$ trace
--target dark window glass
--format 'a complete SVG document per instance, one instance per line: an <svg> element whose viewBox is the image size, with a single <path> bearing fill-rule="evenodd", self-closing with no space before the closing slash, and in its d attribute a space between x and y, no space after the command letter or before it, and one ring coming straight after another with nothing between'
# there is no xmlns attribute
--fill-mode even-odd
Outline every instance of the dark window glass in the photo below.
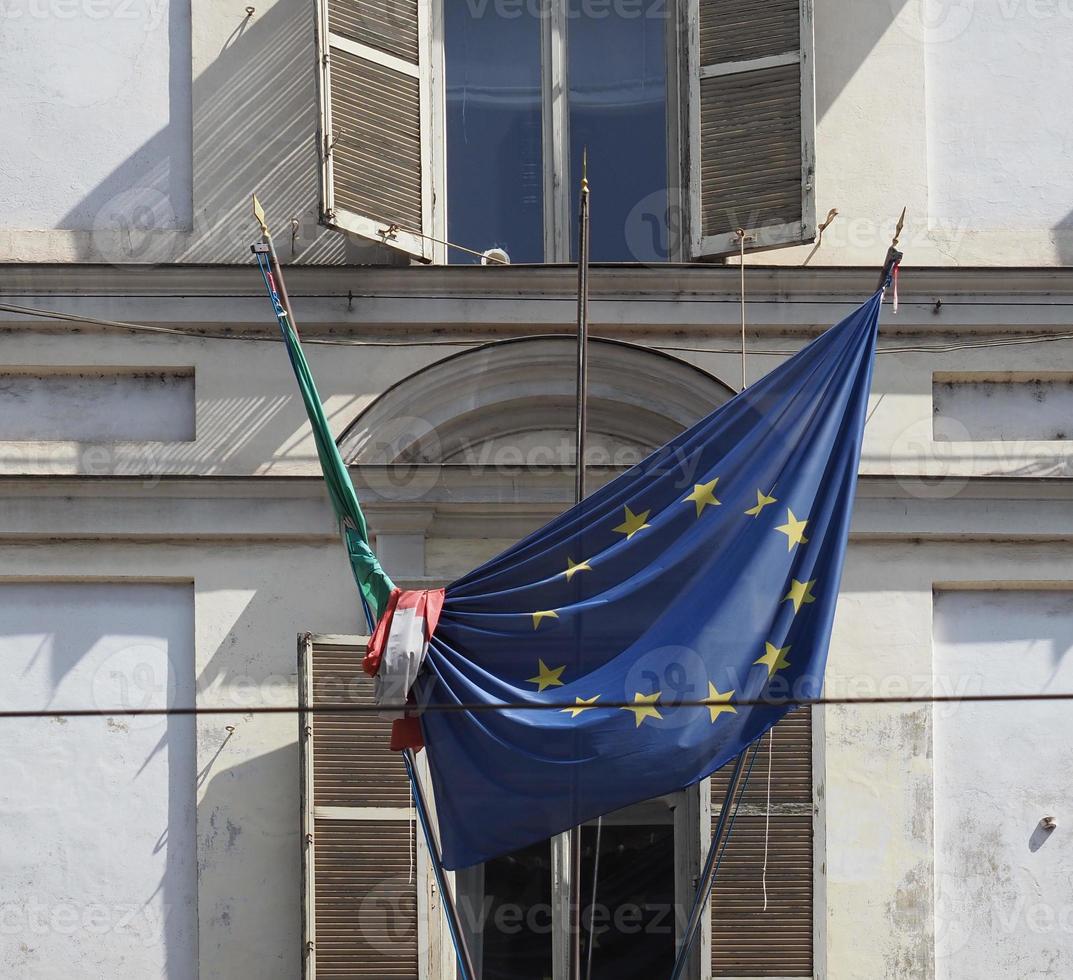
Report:
<svg viewBox="0 0 1073 980"><path fill-rule="evenodd" d="M479 911L483 919L483 980L544 980L552 976L551 844L546 841L510 855L487 862L484 866L484 905Z"/></svg>
<svg viewBox="0 0 1073 980"><path fill-rule="evenodd" d="M568 25L569 99L572 211L576 217L583 148L588 147L588 173L592 188L590 254L594 261L654 261L667 259L667 129L666 55L667 3L595 4L588 0L570 0ZM576 228L571 249L576 260Z"/></svg>
<svg viewBox="0 0 1073 980"><path fill-rule="evenodd" d="M674 831L672 825L616 826L605 823L600 834L600 855L595 897L593 902L593 860L595 855L596 831L593 825L584 826L582 834L582 925L587 943L592 908L596 910L592 925L592 980L647 980L670 975L675 955L674 868ZM587 948L583 944L583 958L587 956Z"/></svg>
<svg viewBox="0 0 1073 980"><path fill-rule="evenodd" d="M525 4L500 14L493 3L479 4L450 0L444 4L445 27L448 239L479 252L494 247L504 248L513 262L543 262L543 198L541 60L541 22ZM452 248L449 252L450 262L478 262L477 258Z"/></svg>

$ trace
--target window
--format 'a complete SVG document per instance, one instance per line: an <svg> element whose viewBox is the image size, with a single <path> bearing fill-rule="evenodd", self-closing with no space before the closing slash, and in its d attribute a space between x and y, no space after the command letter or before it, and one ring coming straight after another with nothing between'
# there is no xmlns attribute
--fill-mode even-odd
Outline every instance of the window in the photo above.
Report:
<svg viewBox="0 0 1073 980"><path fill-rule="evenodd" d="M541 30L540 20L523 12L521 17L496 17L491 3L481 13L479 7L465 2L446 3L445 24L448 159L447 174L448 238L481 251L495 246L506 251L513 262L540 262L544 253L543 228L544 193L542 143ZM457 250L448 250L450 262L479 261L476 257Z"/></svg>
<svg viewBox="0 0 1073 980"><path fill-rule="evenodd" d="M368 977L398 976L423 980L456 980L455 963L423 836L416 829L402 760L388 749L390 722L372 714L317 714L301 716L305 980L329 976ZM711 925L704 928L690 978L813 977L814 820L811 710L806 708L787 716L763 742L724 857L711 906ZM595 900L592 892L596 836L595 821L582 828L582 908L596 907L593 980L627 980L668 975L726 787L725 768L705 786L697 786L606 815L602 822ZM479 971L488 980L565 980L567 966L562 957L566 882L556 875L549 841L454 874L460 923ZM298 639L301 704L371 702L372 683L362 670L363 638L304 635ZM766 911L762 870L766 839L769 855ZM418 775L428 787L427 767L418 753ZM766 783L771 758L770 798Z"/></svg>
<svg viewBox="0 0 1073 980"><path fill-rule="evenodd" d="M323 215L327 224L405 252L419 261L475 262L491 247L505 250L513 262L571 262L576 248L576 193L586 147L593 190L592 258L597 261L653 261L721 256L739 250L738 228L745 229L748 250L811 242L815 236L812 0L776 0L760 5L739 0L398 0L315 0L318 16ZM447 238L470 251L444 246Z"/></svg>

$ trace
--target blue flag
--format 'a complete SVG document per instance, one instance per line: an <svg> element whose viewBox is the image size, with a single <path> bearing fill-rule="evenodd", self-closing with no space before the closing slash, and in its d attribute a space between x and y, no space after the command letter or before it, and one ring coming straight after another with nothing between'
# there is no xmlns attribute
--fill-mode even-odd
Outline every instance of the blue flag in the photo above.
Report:
<svg viewBox="0 0 1073 980"><path fill-rule="evenodd" d="M734 705L736 701L764 698L812 698L820 695L852 508L882 295L878 293L852 315L656 453L512 548L450 586L417 693L422 704L562 703L558 710L430 711L421 716L434 785L445 867L460 868L522 848L610 811L691 785L722 767L784 716L790 707Z"/></svg>

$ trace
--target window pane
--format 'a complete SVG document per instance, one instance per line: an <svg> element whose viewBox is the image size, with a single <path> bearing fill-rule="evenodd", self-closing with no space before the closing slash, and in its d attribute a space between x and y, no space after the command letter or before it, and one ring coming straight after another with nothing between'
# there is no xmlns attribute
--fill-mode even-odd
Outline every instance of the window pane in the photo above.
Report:
<svg viewBox="0 0 1073 980"><path fill-rule="evenodd" d="M551 844L546 841L507 856L491 860L484 865L484 902L478 913L483 917L483 980L545 980L552 972Z"/></svg>
<svg viewBox="0 0 1073 980"><path fill-rule="evenodd" d="M583 148L588 146L588 173L592 189L591 256L594 261L654 261L668 258L667 222L666 55L667 3L598 4L588 0L570 0L568 25L569 109L573 212L576 226L577 198ZM571 248L576 259L576 227Z"/></svg>
<svg viewBox="0 0 1073 980"><path fill-rule="evenodd" d="M623 826L605 823L600 834L600 853L595 899L593 903L593 878L596 837L596 827L587 824L582 831L582 908L586 917L581 924L584 931L583 957L587 957L590 920L595 941L592 952L592 980L642 980L670 976L675 956L674 861L674 828L670 825Z"/></svg>
<svg viewBox="0 0 1073 980"><path fill-rule="evenodd" d="M452 0L444 5L447 100L447 171L448 239L479 252L496 246L505 249L513 262L543 262L543 199L541 83L541 19L521 4L498 13L496 4L473 4ZM477 258L451 248L449 262L478 262Z"/></svg>

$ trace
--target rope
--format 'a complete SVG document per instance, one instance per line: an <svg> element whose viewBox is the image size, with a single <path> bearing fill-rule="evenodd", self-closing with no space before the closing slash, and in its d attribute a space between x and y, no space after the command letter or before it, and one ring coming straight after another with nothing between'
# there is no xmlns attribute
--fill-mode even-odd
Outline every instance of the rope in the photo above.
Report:
<svg viewBox="0 0 1073 980"><path fill-rule="evenodd" d="M746 234L744 228L738 228L737 232L740 248L740 258L739 262L740 272L740 301L741 323L741 390L744 391L747 386L746 361L746 307L745 284L745 240Z"/></svg>
<svg viewBox="0 0 1073 980"><path fill-rule="evenodd" d="M767 788L766 797L765 820L764 854L762 876L763 900L763 911L767 912L768 904L767 880L771 807L771 785L773 748L775 727L769 729L768 752Z"/></svg>
<svg viewBox="0 0 1073 980"><path fill-rule="evenodd" d="M760 747L762 739L758 739L754 746L748 767L732 813L726 835L723 840L713 873L713 879L717 876L731 836L741 803L746 791L749 781Z"/></svg>

